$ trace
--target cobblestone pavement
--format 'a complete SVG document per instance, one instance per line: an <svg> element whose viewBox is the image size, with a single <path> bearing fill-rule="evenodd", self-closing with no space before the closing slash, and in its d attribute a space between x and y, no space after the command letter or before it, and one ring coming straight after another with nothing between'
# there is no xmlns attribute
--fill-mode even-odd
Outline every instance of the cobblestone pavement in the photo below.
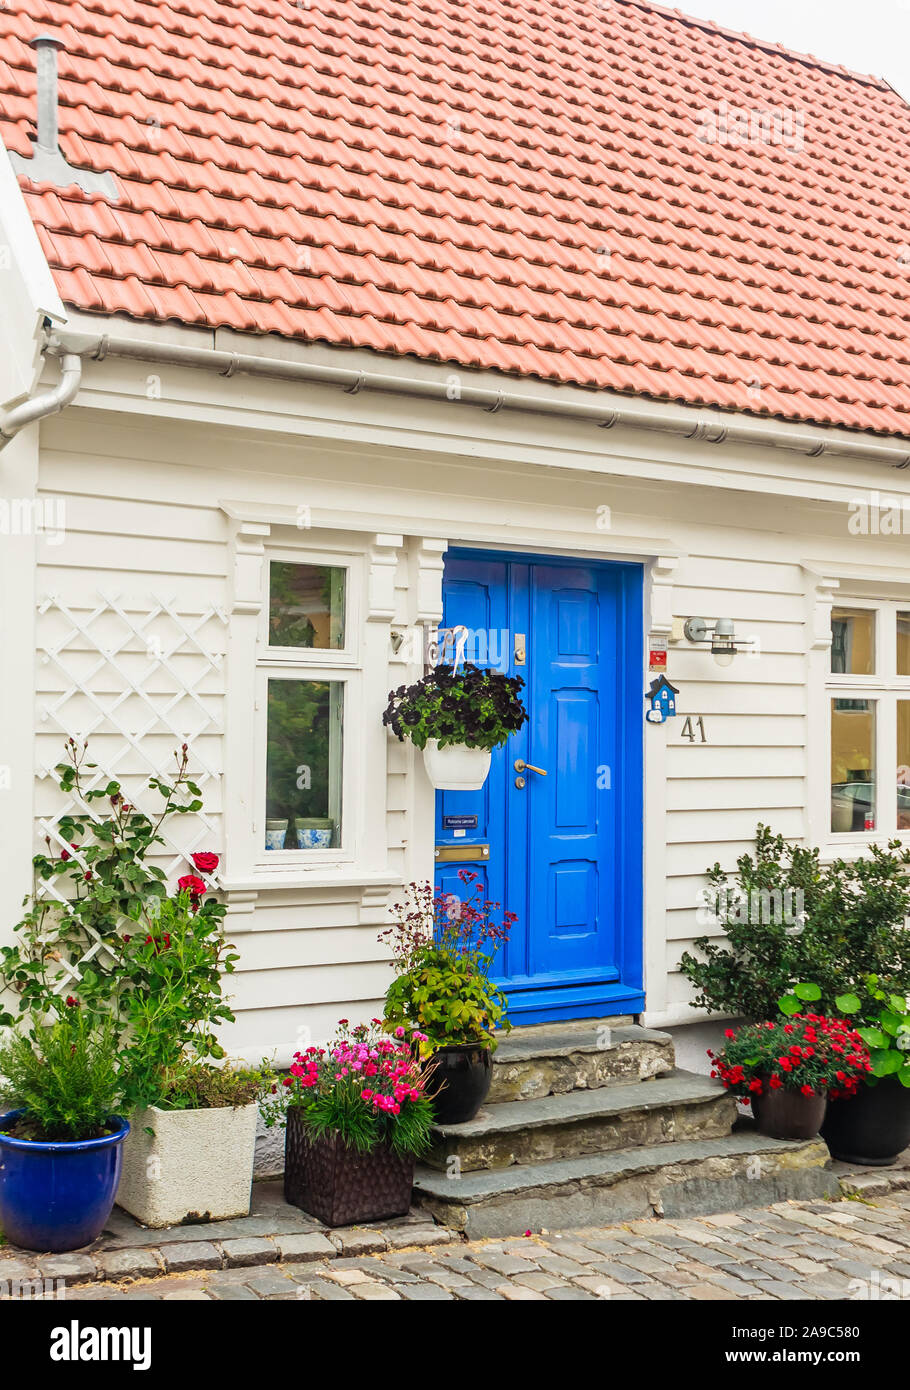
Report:
<svg viewBox="0 0 910 1390"><path fill-rule="evenodd" d="M838 1300L910 1297L910 1192L898 1192L871 1199L777 1204L769 1208L686 1220L644 1220L611 1227L464 1243L442 1228L412 1224L381 1231L356 1228L335 1233L334 1258L325 1258L325 1236L288 1237L279 1263L269 1262L263 1239L233 1242L244 1247L220 1254L202 1241L171 1245L172 1272L149 1279L133 1264L134 1280L118 1283L115 1260L107 1282L78 1283L75 1265L67 1279L66 1300L400 1300L407 1301L574 1300ZM4 1261L3 1276L11 1278L13 1261ZM124 1270L137 1253L124 1250ZM61 1257L57 1261L79 1261L80 1256Z"/></svg>

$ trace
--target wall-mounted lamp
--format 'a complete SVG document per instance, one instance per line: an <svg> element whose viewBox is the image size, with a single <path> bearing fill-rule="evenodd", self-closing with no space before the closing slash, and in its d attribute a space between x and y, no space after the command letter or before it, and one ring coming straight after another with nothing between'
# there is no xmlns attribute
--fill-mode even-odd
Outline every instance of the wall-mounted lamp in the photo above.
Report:
<svg viewBox="0 0 910 1390"><path fill-rule="evenodd" d="M701 618L688 618L684 626L684 634L687 640L694 643L710 641L712 654L718 666L725 667L730 666L737 651L752 644L754 639L737 638L734 629L734 621L729 618L717 618L713 623Z"/></svg>

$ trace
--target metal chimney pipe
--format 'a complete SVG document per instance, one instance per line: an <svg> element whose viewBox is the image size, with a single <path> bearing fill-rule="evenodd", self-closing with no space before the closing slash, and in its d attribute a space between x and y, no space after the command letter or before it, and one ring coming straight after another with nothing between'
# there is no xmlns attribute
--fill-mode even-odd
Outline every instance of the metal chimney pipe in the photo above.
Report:
<svg viewBox="0 0 910 1390"><path fill-rule="evenodd" d="M57 49L63 46L62 40L50 34L40 34L28 42L37 51L37 149L57 156L58 152L58 67Z"/></svg>

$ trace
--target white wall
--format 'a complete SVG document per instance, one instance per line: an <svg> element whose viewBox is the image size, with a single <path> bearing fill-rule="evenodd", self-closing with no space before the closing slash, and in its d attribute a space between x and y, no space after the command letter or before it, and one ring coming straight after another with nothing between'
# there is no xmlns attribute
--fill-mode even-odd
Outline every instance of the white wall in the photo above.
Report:
<svg viewBox="0 0 910 1390"><path fill-rule="evenodd" d="M138 612L153 596L197 616L217 607L202 633L208 652L225 663L207 671L192 653L174 656L180 681L196 679L205 713L186 701L186 727L202 721L195 747L213 771L243 779L248 753L241 707L251 676L245 656L243 588L259 542L348 548L363 557L363 722L357 738L356 788L366 812L358 862L311 873L264 873L223 840L223 814L233 792L217 774L205 786L212 827L201 847L224 851L230 929L243 957L233 984L238 1021L228 1041L252 1057L324 1037L340 1015L365 1018L376 1012L390 976L375 935L396 884L432 874L432 794L409 749L392 744L377 720L387 692L411 671L392 655L391 634L438 615L441 541L642 560L655 615L733 617L738 633L760 638L761 652L721 671L705 649L671 645L669 675L681 689L681 716L664 727L643 726L647 771L647 1022L669 1024L691 1019L678 959L696 934L696 893L715 858L728 868L749 845L760 818L793 837L806 836L812 799L824 798L825 752L818 742L818 694L809 693L810 656L823 576L839 575L846 590L863 573L900 594L903 539L858 540L848 534L846 500L863 488L904 486L901 475L872 465L835 465L777 453L767 459L767 496L757 486L763 453L596 433L593 443L573 428L480 421L496 443L468 442L468 426L442 440L441 406L367 402L294 387L298 410L275 416L279 385L239 383L231 399L191 405L196 384L180 377L150 406L129 367L107 365L81 406L42 426L41 488L66 500L67 532L62 546L41 545L38 596L57 595L83 622L103 592ZM92 699L73 698L68 716L47 714L70 680L52 660L38 667L39 764L55 762L64 720L88 721L95 703L117 697L109 672L92 677L93 643L79 640L66 663L92 686ZM148 671L149 654L140 643L120 664L166 702L174 677ZM54 647L67 623L52 606L39 619L39 647ZM686 714L703 715L708 742L689 744L681 737ZM52 813L57 794L46 780L39 784L38 813ZM97 749L113 757L123 740L98 732ZM165 754L174 736L160 729L146 741ZM352 437L381 427L389 436L383 446ZM303 505L312 527L296 534L292 519ZM612 509L612 529L598 529L598 507ZM143 728L143 702L135 699L131 727ZM248 548L238 559L237 534L246 524ZM123 765L141 771L141 758L128 751ZM100 628L113 636L118 621L107 615ZM169 621L161 616L151 627L165 638Z"/></svg>

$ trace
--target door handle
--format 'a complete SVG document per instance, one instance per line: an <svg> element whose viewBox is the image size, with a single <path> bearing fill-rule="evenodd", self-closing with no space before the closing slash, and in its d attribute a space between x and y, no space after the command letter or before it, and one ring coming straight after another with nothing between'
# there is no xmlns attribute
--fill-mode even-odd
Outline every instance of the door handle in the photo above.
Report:
<svg viewBox="0 0 910 1390"><path fill-rule="evenodd" d="M528 763L521 759L514 761L514 771L521 773L527 770L543 776L547 776L547 770L537 766Z"/></svg>

